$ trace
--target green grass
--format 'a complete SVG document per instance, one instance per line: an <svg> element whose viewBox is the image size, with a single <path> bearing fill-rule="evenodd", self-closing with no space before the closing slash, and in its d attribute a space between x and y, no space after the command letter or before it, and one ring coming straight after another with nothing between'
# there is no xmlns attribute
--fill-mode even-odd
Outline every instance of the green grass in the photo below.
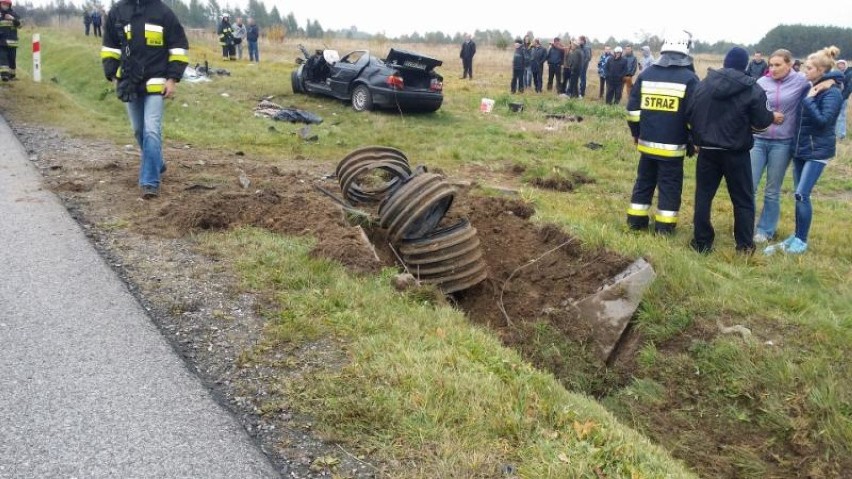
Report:
<svg viewBox="0 0 852 479"><path fill-rule="evenodd" d="M271 162L300 158L332 164L356 147L377 143L401 148L413 162L453 173L470 169L499 177L513 164L526 168L531 178L578 171L596 180L567 193L521 187L521 195L537 204L536 221L556 223L590 244L649 259L659 275L637 313L635 328L644 339L626 385L611 379L615 371L574 360L585 357L581 347L550 342L545 325L533 331L540 347L524 354L550 366L552 373L539 372L500 345L490 333L470 326L457 311L390 291L387 273L373 278L351 278L336 265L307 258L308 243L251 229L208 238L209 248L239 255L238 267L246 288L276 298L262 344L242 356L244 362L264 361L265 352L277 347L295 354L304 345L331 342L337 351L327 367L314 367L304 379L279 385L303 411L318 417L318 427L328 436L363 448L395 467L395 477L494 477L500 464L513 464L520 477L597 477L596 468L608 477L680 477L688 475L670 453L706 477L832 477L852 466L852 368L847 354L852 337L852 219L848 213L852 187L852 146L845 142L816 187L810 249L803 257L742 257L733 253L731 205L722 187L712 209L717 235L716 253L705 257L689 250L695 162L687 160L681 224L677 236L664 238L628 233L623 225L637 159L620 106L526 94L523 113L508 113L508 63L482 63L478 82L445 82L446 104L435 115L357 114L339 101L290 94L289 75L296 49L289 45L268 45L262 65L224 64L233 74L205 84L180 84L177 99L168 104L165 123L166 143L223 151L223 157L238 151ZM0 94L0 108L14 118L61 126L72 134L129 143L129 131L121 103L105 90L95 43L66 31L43 29L43 84L31 84L20 67L22 80ZM319 114L325 123L312 127L320 141L303 143L295 133L300 126L253 117L252 107L263 96ZM789 235L793 227L790 175L784 185L779 236ZM218 58L213 40L191 47L191 62ZM582 115L584 122L547 122L546 113ZM720 325L749 327L751 337L720 333ZM477 112L482 96L498 101L491 115ZM441 69L447 79L457 78L459 66L450 61ZM637 429L670 452L664 453L624 425ZM20 66L29 65L28 52L20 51ZM604 145L595 151L584 146L591 141ZM607 411L584 395L598 396Z"/></svg>

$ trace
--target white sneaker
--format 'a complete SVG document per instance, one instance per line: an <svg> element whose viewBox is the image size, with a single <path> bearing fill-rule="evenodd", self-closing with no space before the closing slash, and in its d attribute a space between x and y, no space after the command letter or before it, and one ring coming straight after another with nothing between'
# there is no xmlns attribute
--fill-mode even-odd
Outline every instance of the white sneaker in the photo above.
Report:
<svg viewBox="0 0 852 479"><path fill-rule="evenodd" d="M769 241L769 237L762 233L756 233L753 238L753 243L758 244L766 243Z"/></svg>

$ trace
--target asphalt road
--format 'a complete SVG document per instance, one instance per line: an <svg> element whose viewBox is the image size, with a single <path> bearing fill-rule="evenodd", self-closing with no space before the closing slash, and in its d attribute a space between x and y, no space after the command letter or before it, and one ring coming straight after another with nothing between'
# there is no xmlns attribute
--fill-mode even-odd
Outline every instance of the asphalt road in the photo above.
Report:
<svg viewBox="0 0 852 479"><path fill-rule="evenodd" d="M234 417L221 407L160 334L138 302L90 244L80 228L53 194L41 188L41 177L5 121L0 116L0 478L261 478L278 477L271 464Z"/></svg>

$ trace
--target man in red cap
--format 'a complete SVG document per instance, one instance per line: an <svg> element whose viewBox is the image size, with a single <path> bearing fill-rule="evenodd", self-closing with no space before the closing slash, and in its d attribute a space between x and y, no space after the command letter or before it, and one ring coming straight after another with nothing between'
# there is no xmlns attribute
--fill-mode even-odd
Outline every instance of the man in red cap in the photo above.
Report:
<svg viewBox="0 0 852 479"><path fill-rule="evenodd" d="M0 0L0 78L3 82L15 79L16 73L16 55L18 44L18 35L17 31L21 24L18 14L12 8L12 0Z"/></svg>

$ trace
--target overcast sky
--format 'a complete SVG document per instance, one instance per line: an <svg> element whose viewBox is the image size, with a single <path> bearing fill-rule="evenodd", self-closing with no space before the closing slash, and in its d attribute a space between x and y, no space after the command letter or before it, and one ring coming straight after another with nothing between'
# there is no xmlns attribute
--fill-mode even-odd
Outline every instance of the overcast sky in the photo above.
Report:
<svg viewBox="0 0 852 479"><path fill-rule="evenodd" d="M373 33L383 32L390 36L416 32L440 31L451 35L457 32L492 29L507 30L517 37L530 29L541 39L568 32L572 35L584 35L604 41L611 35L618 39L636 40L644 32L664 37L666 33L685 29L692 32L696 39L709 42L724 40L746 44L756 43L772 28L780 24L852 26L852 8L847 0L814 1L812 9L799 1L785 6L777 0L754 1L744 0L677 1L673 0L627 1L621 0L504 1L426 0L419 1L331 0L262 0L269 10L275 4L283 16L292 11L301 27L307 19L318 20L324 29L348 28L353 25L362 31ZM244 6L248 3L237 0L219 0L219 5Z"/></svg>

